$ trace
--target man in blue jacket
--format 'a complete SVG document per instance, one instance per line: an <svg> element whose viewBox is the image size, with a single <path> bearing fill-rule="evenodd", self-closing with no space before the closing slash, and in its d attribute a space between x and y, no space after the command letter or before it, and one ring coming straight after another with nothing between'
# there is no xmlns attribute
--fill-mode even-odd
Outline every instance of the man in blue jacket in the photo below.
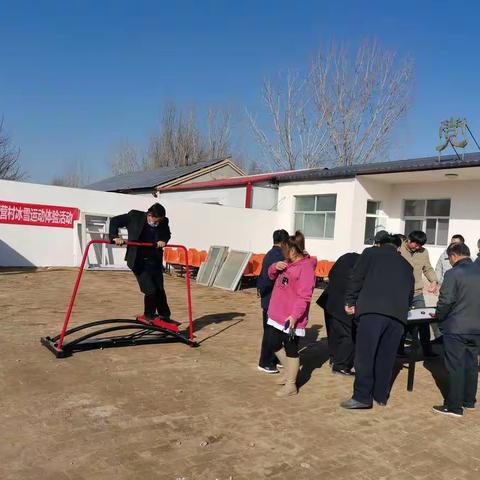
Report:
<svg viewBox="0 0 480 480"><path fill-rule="evenodd" d="M263 312L263 336L260 357L258 367L259 370L269 374L278 373L276 356L269 346L268 331L271 327L267 325L268 317L268 311L271 295L273 290L274 282L268 277L268 269L273 264L284 260L284 256L282 247L289 238L288 232L284 230L276 230L273 234L273 241L274 245L266 255L263 261L261 273L257 281L257 289L261 299L261 305Z"/></svg>
<svg viewBox="0 0 480 480"><path fill-rule="evenodd" d="M471 261L469 247L464 244L451 244L447 250L448 258L453 268L445 273L436 310L436 316L440 323L440 328L444 336L445 363L449 377L449 391L443 405L433 407L434 412L459 417L463 416L463 409L471 409L475 408L478 377L478 357L480 350L480 268Z"/></svg>

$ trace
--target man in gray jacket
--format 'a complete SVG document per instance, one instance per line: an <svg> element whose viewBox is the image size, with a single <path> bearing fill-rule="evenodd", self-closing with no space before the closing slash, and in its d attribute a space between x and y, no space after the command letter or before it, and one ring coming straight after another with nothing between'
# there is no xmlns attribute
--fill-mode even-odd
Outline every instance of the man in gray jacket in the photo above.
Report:
<svg viewBox="0 0 480 480"><path fill-rule="evenodd" d="M440 256L437 262L436 266L435 271L439 285L440 286L442 285L445 273L452 268L447 253L446 249ZM432 329L434 333L435 339L434 343L443 343L443 339L438 324L432 324ZM463 236L458 234L452 236L450 241L450 245L456 243L465 243L465 240Z"/></svg>
<svg viewBox="0 0 480 480"><path fill-rule="evenodd" d="M459 417L463 416L463 408L470 409L475 408L478 377L478 356L480 349L480 268L471 261L469 248L464 244L453 244L448 247L447 252L452 269L446 272L439 299L436 309L436 317L441 322L440 327L444 335L445 364L449 375L449 391L443 405L433 406L434 412Z"/></svg>

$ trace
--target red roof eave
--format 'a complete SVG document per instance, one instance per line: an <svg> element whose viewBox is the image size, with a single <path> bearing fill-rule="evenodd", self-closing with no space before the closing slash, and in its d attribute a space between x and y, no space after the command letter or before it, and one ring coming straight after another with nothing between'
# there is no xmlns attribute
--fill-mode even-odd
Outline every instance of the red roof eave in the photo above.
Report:
<svg viewBox="0 0 480 480"><path fill-rule="evenodd" d="M220 188L224 187L245 186L249 184L252 184L270 181L274 180L282 174L288 172L282 172L280 173L273 173L249 176L238 177L215 180L183 184L170 187L161 187L157 188L157 191L161 192L182 191L204 189Z"/></svg>

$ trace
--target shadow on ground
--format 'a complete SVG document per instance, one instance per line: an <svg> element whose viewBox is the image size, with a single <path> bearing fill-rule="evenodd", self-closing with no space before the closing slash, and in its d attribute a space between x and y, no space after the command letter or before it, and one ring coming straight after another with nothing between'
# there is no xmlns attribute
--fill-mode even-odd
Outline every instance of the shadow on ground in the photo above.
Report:
<svg viewBox="0 0 480 480"><path fill-rule="evenodd" d="M444 398L448 390L448 374L445 368L443 360L443 350L440 346L436 345L432 348L439 356L435 358L424 358L421 353L421 348L417 355L415 373L415 378L418 374L420 365L423 361L423 367L430 372L435 382L437 387ZM408 369L408 356L409 350L407 347L406 352L407 355L401 357L397 356L396 362L393 373L391 386L393 386L402 369Z"/></svg>
<svg viewBox="0 0 480 480"><path fill-rule="evenodd" d="M301 369L298 377L297 384L299 388L305 385L311 378L314 370L319 369L328 361L329 357L327 337L319 338L319 334L322 327L317 324L306 330L306 334L300 346L301 354L300 358L301 364Z"/></svg>
<svg viewBox="0 0 480 480"><path fill-rule="evenodd" d="M195 332L198 332L213 324L218 324L228 322L227 326L219 331L202 339L199 343L202 343L209 339L213 338L231 328L239 323L244 322L245 313L237 312L226 312L215 314L205 315L194 320L194 328Z"/></svg>

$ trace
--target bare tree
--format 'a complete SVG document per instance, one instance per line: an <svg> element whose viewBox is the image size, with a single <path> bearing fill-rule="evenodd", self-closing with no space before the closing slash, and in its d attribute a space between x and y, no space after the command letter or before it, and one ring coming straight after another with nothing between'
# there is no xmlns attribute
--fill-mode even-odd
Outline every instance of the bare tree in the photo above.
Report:
<svg viewBox="0 0 480 480"><path fill-rule="evenodd" d="M208 110L208 117L207 121L208 125L208 140L206 156L211 159L227 157L229 155L230 141L230 136L231 112L226 109L221 111L211 106Z"/></svg>
<svg viewBox="0 0 480 480"><path fill-rule="evenodd" d="M251 127L256 138L266 157L272 161L275 167L282 170L292 170L300 168L309 168L318 166L322 161L322 153L326 147L326 133L322 123L316 117L308 78L297 73L288 72L285 87L275 86L271 80L265 80L263 86L262 97L272 124L270 128L261 128L253 115L247 112Z"/></svg>
<svg viewBox="0 0 480 480"><path fill-rule="evenodd" d="M10 137L3 132L3 117L0 121L0 179L11 180L20 180L25 177L25 173L22 171L18 161L20 150L12 145Z"/></svg>
<svg viewBox="0 0 480 480"><path fill-rule="evenodd" d="M311 82L319 117L318 121L324 123L328 134L331 158L336 164L346 166L374 161L386 152L391 131L410 106L413 77L413 62L408 59L398 61L395 52L384 50L375 42L366 41L357 49L356 54L352 56L346 47L333 44L326 52L320 52L312 64L311 75Z"/></svg>
<svg viewBox="0 0 480 480"><path fill-rule="evenodd" d="M142 170L142 162L135 147L127 141L118 145L113 157L109 162L111 171L114 175L118 175L130 173Z"/></svg>
<svg viewBox="0 0 480 480"><path fill-rule="evenodd" d="M89 180L89 175L86 169L83 165L79 163L75 166L67 170L64 175L60 176L56 176L52 179L51 184L55 186L62 186L66 187L79 188L84 186L88 184Z"/></svg>
<svg viewBox="0 0 480 480"><path fill-rule="evenodd" d="M171 102L164 110L162 117L160 133L151 137L146 167L155 168L170 166L183 166L197 163L205 158L205 153L202 139L197 124L196 112L194 108L189 109L186 115Z"/></svg>

